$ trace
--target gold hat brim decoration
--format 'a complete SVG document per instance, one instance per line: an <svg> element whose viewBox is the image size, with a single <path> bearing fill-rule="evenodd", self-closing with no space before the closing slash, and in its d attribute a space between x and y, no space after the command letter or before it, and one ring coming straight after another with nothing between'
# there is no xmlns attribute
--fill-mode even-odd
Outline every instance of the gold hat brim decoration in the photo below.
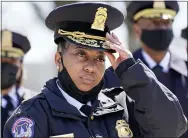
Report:
<svg viewBox="0 0 188 138"><path fill-rule="evenodd" d="M146 9L139 12L135 14L133 18L134 20L135 21L136 21L141 18L154 18L161 17L161 15L165 15L168 16L168 19L172 19L176 16L176 12L174 10L168 9L161 9L163 8L156 9L152 8L150 9Z"/></svg>
<svg viewBox="0 0 188 138"><path fill-rule="evenodd" d="M24 52L20 49L19 48L7 47L2 47L1 50L1 57L16 58L20 58L24 56Z"/></svg>
<svg viewBox="0 0 188 138"><path fill-rule="evenodd" d="M97 36L91 35L89 35L83 32L75 31L73 32L67 31L60 29L58 31L59 34L67 36L69 35L74 37L81 38L87 38L99 40L105 41L107 39L104 37Z"/></svg>
<svg viewBox="0 0 188 138"><path fill-rule="evenodd" d="M78 44L80 44L86 46L98 48L111 49L110 47L106 45L106 42L105 44L106 39L107 38L98 36L90 35L89 35L83 32L75 31L73 32L67 31L60 29L58 30L58 34L59 34L65 37Z"/></svg>

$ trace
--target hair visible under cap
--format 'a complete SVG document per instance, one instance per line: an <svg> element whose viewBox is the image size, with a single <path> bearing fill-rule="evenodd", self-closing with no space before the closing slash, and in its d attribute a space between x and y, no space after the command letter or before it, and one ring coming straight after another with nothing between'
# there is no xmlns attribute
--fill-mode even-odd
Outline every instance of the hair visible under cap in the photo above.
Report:
<svg viewBox="0 0 188 138"><path fill-rule="evenodd" d="M58 43L57 51L60 52L64 53L65 52L67 51L69 47L69 43L65 40L64 39L60 39Z"/></svg>

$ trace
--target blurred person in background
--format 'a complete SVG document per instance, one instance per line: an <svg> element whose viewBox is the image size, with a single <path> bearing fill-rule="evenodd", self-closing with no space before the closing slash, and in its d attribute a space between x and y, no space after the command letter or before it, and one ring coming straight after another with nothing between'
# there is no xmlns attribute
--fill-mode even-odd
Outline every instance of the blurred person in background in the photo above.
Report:
<svg viewBox="0 0 188 138"><path fill-rule="evenodd" d="M177 14L179 10L179 6L177 1L132 1L127 8L127 13L128 19L132 24L134 32L136 36L140 41L141 48L134 52L133 55L135 59L141 59L145 65L151 69L155 74L159 81L172 91L178 98L182 106L184 113L188 118L188 84L187 80L188 76L187 70L186 61L175 55L169 51L169 47L173 38L173 34L172 27L173 21ZM105 88L117 87L121 85L120 81L115 75L112 66L106 71L105 76L106 84ZM188 138L188 133L181 137L184 138Z"/></svg>
<svg viewBox="0 0 188 138"><path fill-rule="evenodd" d="M186 41L187 46L186 44L187 55L187 68L188 68L188 27L187 27L183 29L181 33L181 37L185 39ZM188 76L187 78L187 83L188 81ZM188 88L188 85L187 86Z"/></svg>
<svg viewBox="0 0 188 138"><path fill-rule="evenodd" d="M31 98L34 94L35 93L27 89L22 86L23 70L23 58L26 53L30 50L30 43L28 39L24 36L22 35L5 29L1 31L2 38L1 45L1 134L2 138L3 130L6 121L11 115L16 108L20 105L22 101Z"/></svg>
<svg viewBox="0 0 188 138"><path fill-rule="evenodd" d="M55 42L58 46L57 51L54 57L58 73L58 76L47 81L40 94L33 98L24 102L16 111L6 123L4 131L4 138L14 138L19 137L28 138L41 138L74 137L97 138L138 137L178 137L187 130L186 122L187 122L180 105L175 95L168 89L158 82L153 72L149 69L139 60L136 62L133 58L131 52L124 48L122 44L114 33L110 34L110 31L120 26L124 20L123 14L117 9L108 5L100 3L74 3L69 5L65 5L57 8L50 12L46 19L46 26L50 29L54 31L54 38ZM107 56L123 84L123 88L109 89L101 91L105 82L103 78L105 70L105 57ZM117 52L120 56L116 59L112 52Z"/></svg>
<svg viewBox="0 0 188 138"><path fill-rule="evenodd" d="M188 27L187 27L183 29L181 33L181 37L183 38L188 42ZM188 45L187 43L186 50L187 48L187 53L188 51ZM187 60L188 62L188 59Z"/></svg>

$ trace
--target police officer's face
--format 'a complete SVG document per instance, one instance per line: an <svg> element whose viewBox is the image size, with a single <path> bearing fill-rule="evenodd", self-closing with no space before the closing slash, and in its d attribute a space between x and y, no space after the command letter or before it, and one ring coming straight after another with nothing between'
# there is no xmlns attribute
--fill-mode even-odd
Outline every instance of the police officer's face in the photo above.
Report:
<svg viewBox="0 0 188 138"><path fill-rule="evenodd" d="M164 19L158 18L150 19L142 18L138 20L138 22L133 25L134 32L135 32L137 37L140 38L142 33L143 28L144 30L148 30L163 29L167 29L172 28L172 20L168 19Z"/></svg>
<svg viewBox="0 0 188 138"><path fill-rule="evenodd" d="M7 63L12 64L18 67L18 71L16 75L16 79L18 79L20 77L22 69L22 63L20 59L10 58L1 58L1 63Z"/></svg>
<svg viewBox="0 0 188 138"><path fill-rule="evenodd" d="M69 46L66 52L63 53L63 62L71 78L77 87L79 89L82 91L88 91L90 90L98 84L101 80L104 74L105 68L105 64L104 59L105 61L105 56L103 52L92 50L86 49L76 46L73 44L69 44ZM60 54L57 51L56 56L56 60L57 66L60 66L60 70L64 68L60 65L59 64L61 60Z"/></svg>

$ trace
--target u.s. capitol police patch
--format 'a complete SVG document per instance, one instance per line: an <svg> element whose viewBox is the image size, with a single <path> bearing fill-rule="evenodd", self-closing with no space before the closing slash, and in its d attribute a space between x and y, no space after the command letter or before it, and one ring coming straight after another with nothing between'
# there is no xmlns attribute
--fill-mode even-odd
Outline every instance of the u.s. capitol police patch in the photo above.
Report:
<svg viewBox="0 0 188 138"><path fill-rule="evenodd" d="M32 119L25 117L21 117L17 119L16 120L13 125L12 128L12 133L13 137L18 138L32 138L34 134L34 127L35 123Z"/></svg>

